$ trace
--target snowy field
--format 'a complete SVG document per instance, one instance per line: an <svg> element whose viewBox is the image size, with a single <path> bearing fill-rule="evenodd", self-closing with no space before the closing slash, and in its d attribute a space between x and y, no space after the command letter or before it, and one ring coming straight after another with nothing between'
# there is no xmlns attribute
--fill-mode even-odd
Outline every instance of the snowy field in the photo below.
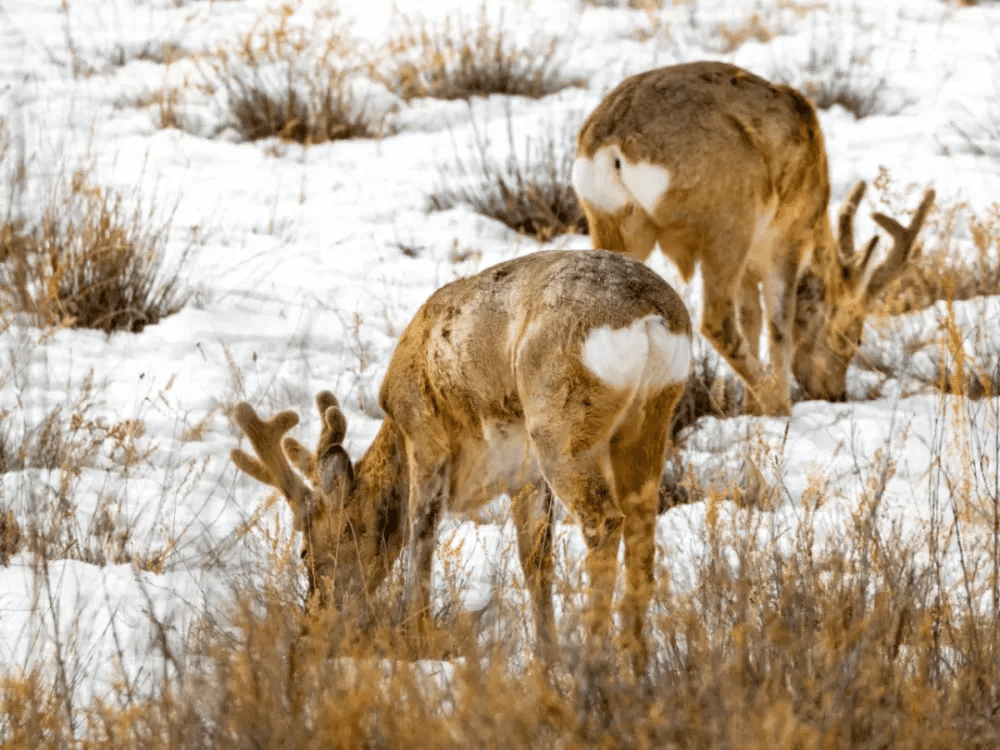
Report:
<svg viewBox="0 0 1000 750"><path fill-rule="evenodd" d="M494 95L469 101L405 100L361 72L349 84L368 110L384 118L384 136L304 145L272 138L246 142L228 123L226 91L204 84L212 69L205 57L242 45L251 32L264 36L282 19L278 4L253 0L4 0L0 5L0 117L21 160L6 160L0 186L28 215L75 173L150 209L155 226L169 226L164 261L192 295L182 310L137 334L35 326L22 314L0 309L0 438L12 447L34 438L56 408L63 430L97 442L78 471L28 466L0 474L0 519L8 509L22 528L58 521L80 540L75 552L40 563L25 544L0 569L0 671L15 672L66 654L79 699L104 695L123 680L141 690L155 685L158 637L181 646L198 618L224 617L234 581L266 581L277 550L290 543L290 513L232 466L228 451L241 443L228 409L245 399L265 414L292 407L303 416L298 435L308 444L317 432L312 396L322 388L336 392L348 418L347 449L357 459L380 426L377 390L397 337L422 301L442 283L542 248L588 248L586 235L562 235L542 244L466 207L428 211L429 194L463 177L450 170L457 157L472 161L478 137L499 162L534 136L554 135L558 149L571 154L576 127L607 91L626 75L673 62L720 58L805 89L832 70L849 70L859 88L878 91L877 111L860 119L838 105L819 111L830 158L833 211L857 179L890 178L869 190L856 222L859 242L876 230L867 214L879 209L903 218L928 185L936 189L939 213L964 202L966 215L986 216L1000 191L1000 6L961 7L937 0L867 3L678 2L656 12L584 5L578 0L490 0L487 12L524 43L554 37L562 75L584 82L538 99ZM975 497L996 497L997 399L966 400L935 387L938 372L962 350L965 368L990 375L1000 362L1000 298L980 297L870 323L858 359L880 365L851 367L847 403L798 402L789 418L704 418L682 434L681 464L707 485L720 476L738 481L749 455L775 497L763 510L722 503L722 515L757 514L755 529L780 546L807 518L818 546L837 537L874 481L886 477L876 521L900 536L920 535L941 507L956 508L977 535ZM431 28L449 18L477 24L479 7L458 1L368 0L341 4L339 16L324 1L287 4L283 22L320 48L331 33L345 33L358 56L371 55L420 19ZM439 537L451 550L463 608L479 610L521 576L503 502L479 519L449 518ZM691 571L706 546L707 504L696 502L671 509L658 519L658 560L677 592L693 585ZM560 576L575 576L584 545L569 519L560 526ZM958 219L946 246L955 257L977 252L965 219ZM963 578L958 546L947 541L943 579L957 585ZM180 127L161 127L162 91L178 91L170 102ZM944 223L933 218L924 235L928 247L940 241ZM697 314L698 280L677 286ZM669 263L657 255L651 265L677 283ZM26 164L27 181L12 188L16 164ZM971 505L960 513L954 497L961 491ZM739 29L767 30L741 39ZM714 357L703 340L697 352Z"/></svg>

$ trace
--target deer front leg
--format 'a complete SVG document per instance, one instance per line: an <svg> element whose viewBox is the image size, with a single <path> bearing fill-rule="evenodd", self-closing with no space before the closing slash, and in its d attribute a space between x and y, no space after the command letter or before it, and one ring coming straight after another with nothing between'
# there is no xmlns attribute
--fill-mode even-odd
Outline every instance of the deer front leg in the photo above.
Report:
<svg viewBox="0 0 1000 750"><path fill-rule="evenodd" d="M532 602L535 624L536 654L549 664L556 660L558 642L555 626L552 596L553 574L553 496L548 484L543 480L539 486L526 488L512 497L512 510L517 533L518 551L523 574Z"/></svg>
<svg viewBox="0 0 1000 750"><path fill-rule="evenodd" d="M736 283L706 274L704 280L704 303L701 326L702 333L744 381L753 399L758 402L763 413L773 415L786 415L790 413L790 399L786 377L784 393L770 386L760 362L738 324L736 302Z"/></svg>
<svg viewBox="0 0 1000 750"><path fill-rule="evenodd" d="M760 299L759 281L749 275L745 275L740 288L739 311L739 321L740 329L748 343L750 356L760 362L760 337L762 325L762 313ZM751 390L747 389L745 410L750 413L758 414L762 412L762 407Z"/></svg>
<svg viewBox="0 0 1000 750"><path fill-rule="evenodd" d="M425 466L411 459L409 506L408 510L409 518L408 563L404 587L402 621L405 632L416 634L417 639L425 643L430 634L432 561L436 540L437 525L443 507L448 484L448 473L446 465Z"/></svg>

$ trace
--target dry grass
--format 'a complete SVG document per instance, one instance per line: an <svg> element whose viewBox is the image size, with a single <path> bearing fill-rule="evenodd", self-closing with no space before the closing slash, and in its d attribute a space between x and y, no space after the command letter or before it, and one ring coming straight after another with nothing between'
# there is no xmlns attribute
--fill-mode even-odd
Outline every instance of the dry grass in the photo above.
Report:
<svg viewBox="0 0 1000 750"><path fill-rule="evenodd" d="M727 54L733 52L744 44L751 40L761 43L767 43L781 32L768 24L761 18L760 14L755 12L739 22L732 25L724 22L720 25L718 32L721 42L721 51Z"/></svg>
<svg viewBox="0 0 1000 750"><path fill-rule="evenodd" d="M91 328L111 333L117 331L137 332L182 308L189 296L182 286L179 267L169 268L164 266L163 251L170 225L156 218L155 205L145 210L138 199L131 207L120 194L92 185L83 173L78 171L66 185L59 185L35 225L12 210L0 226L0 306L9 311L25 311L38 326L69 326Z"/></svg>
<svg viewBox="0 0 1000 750"><path fill-rule="evenodd" d="M473 141L470 155L459 154L457 144L454 163L440 167L440 184L429 197L430 210L445 210L464 204L483 215L501 222L518 232L546 241L559 234L587 232L586 221L572 188L570 176L574 154L569 145L576 141L568 123L562 128L551 128L549 132L526 137L522 148L515 142L513 121L508 110L506 135L508 154L506 160L494 156L488 137L473 124Z"/></svg>
<svg viewBox="0 0 1000 750"><path fill-rule="evenodd" d="M928 229L933 241L907 270L886 290L882 303L882 311L887 314L898 314L923 309L943 300L955 301L971 299L975 297L1000 295L1000 204L994 203L983 216L971 213L966 204L959 202L937 210L930 220ZM954 239L961 223L965 223L974 249L974 254L959 252Z"/></svg>
<svg viewBox="0 0 1000 750"><path fill-rule="evenodd" d="M672 428L672 435L675 443L686 428L693 426L702 416L711 416L725 418L736 416L742 413L742 405L741 386L731 371L724 366L719 358L713 355L704 355L694 361L685 392L676 408Z"/></svg>
<svg viewBox="0 0 1000 750"><path fill-rule="evenodd" d="M796 530L773 529L759 512L734 512L724 485L691 487L707 511L690 587L675 594L661 576L652 611L653 664L644 680L634 681L613 663L583 653L569 635L559 664L550 675L536 661L520 667L506 639L466 638L461 657L448 663L409 662L399 639L388 631L354 632L341 620L303 613L293 587L239 592L231 627L210 623L190 640L191 657L183 674L165 678L158 695L148 700L109 699L68 712L57 682L34 673L0 684L0 699L8 710L0 721L0 737L19 746L59 747L75 733L92 748L283 747L435 747L914 748L995 747L1000 738L994 715L1000 696L995 678L1000 660L1000 599L979 603L975 590L998 590L996 533L983 538L943 506L926 537L907 536L880 523L884 490L894 468L886 450L865 464L867 490L836 536L818 543L815 516L824 499L819 490L805 492ZM942 539L962 539L970 587L951 588L941 576ZM979 485L981 508L997 507L996 485Z"/></svg>
<svg viewBox="0 0 1000 750"><path fill-rule="evenodd" d="M88 496L91 491L81 489L80 482L86 472L98 472L106 465L114 466L118 475L127 476L135 467L148 461L152 449L138 447L145 428L141 420L130 419L112 423L95 415L99 389L90 375L66 405L53 407L37 424L30 424L9 414L0 414L0 476L19 474L21 479L6 484L8 491L0 507L0 564L6 564L10 556L24 547L45 560L74 559L97 565L135 563L145 569L154 569L161 563L162 551L149 551L134 542L132 524L122 516L117 494L101 489L92 504ZM88 503L86 512L81 514L80 502Z"/></svg>
<svg viewBox="0 0 1000 750"><path fill-rule="evenodd" d="M963 201L934 206L921 235L917 250L911 262L872 305L868 328L898 339L889 348L868 347L855 358L854 365L878 376L882 384L869 386L868 398L882 398L882 386L888 381L903 382L905 392L927 388L948 394L960 394L974 400L990 398L1000 393L1000 367L997 356L988 354L983 361L964 361L966 344L959 333L952 302L1000 295L1000 206L994 204L983 214L973 213ZM878 209L891 215L904 216L923 186L911 186L905 190L896 190L886 169L882 168L873 183ZM911 327L902 315L921 311L942 302L947 303L935 315L934 325L919 324ZM930 368L923 362L911 369L908 360L918 353L930 358Z"/></svg>
<svg viewBox="0 0 1000 750"><path fill-rule="evenodd" d="M940 301L960 301L982 296L1000 295L1000 204L995 203L983 214L973 213L964 201L956 201L945 205L938 203L933 209L921 234L923 240L914 260L900 276L886 288L875 311L876 315L889 316L922 310ZM897 206L913 202L914 188L902 192L895 189L888 171L883 166L873 183L881 209L894 214Z"/></svg>
<svg viewBox="0 0 1000 750"><path fill-rule="evenodd" d="M17 522L14 511L10 509L4 510L0 507L0 566L5 566L9 564L11 558L20 551L23 545L24 537L20 524Z"/></svg>
<svg viewBox="0 0 1000 750"><path fill-rule="evenodd" d="M464 19L454 22L449 18L443 29L432 29L423 21L403 20L410 29L396 37L389 43L389 57L377 57L369 63L371 75L405 100L424 97L454 100L494 94L516 95L539 98L579 83L563 76L558 55L558 40L552 36L526 44L519 43L501 16L497 22L490 20L484 2L480 9L479 19L470 28Z"/></svg>
<svg viewBox="0 0 1000 750"><path fill-rule="evenodd" d="M771 76L776 81L797 87L819 109L826 110L838 104L858 119L880 114L897 114L908 104L907 100L892 90L887 77L872 70L869 60L875 45L855 42L845 45L835 36L831 36L827 27L818 28L814 24L808 58L804 64L791 68L779 68Z"/></svg>
<svg viewBox="0 0 1000 750"><path fill-rule="evenodd" d="M356 77L356 64L349 61L353 48L342 26L321 44L310 31L290 24L291 6L285 6L280 11L275 28L254 28L238 47L201 58L207 88L223 91L229 114L224 126L232 128L241 138L249 141L273 137L305 144L311 144L351 138L375 138L385 133L387 127L384 116L376 113L356 94L352 84Z"/></svg>
<svg viewBox="0 0 1000 750"><path fill-rule="evenodd" d="M581 7L602 7L613 8L624 7L635 10L641 10L649 12L662 9L665 4L665 0L581 0ZM673 0L671 4L676 6L683 3Z"/></svg>

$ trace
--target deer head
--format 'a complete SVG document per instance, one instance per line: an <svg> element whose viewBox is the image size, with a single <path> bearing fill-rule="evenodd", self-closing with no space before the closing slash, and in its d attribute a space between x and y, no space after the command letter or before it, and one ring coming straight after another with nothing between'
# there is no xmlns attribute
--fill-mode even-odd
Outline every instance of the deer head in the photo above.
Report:
<svg viewBox="0 0 1000 750"><path fill-rule="evenodd" d="M301 556L307 570L309 598L342 609L346 601L359 602L364 607L366 595L378 585L401 548L402 499L400 495L406 486L398 487L391 477L383 487L396 488L396 492L365 492L373 482L370 474L360 476L342 444L346 431L346 419L335 396L327 390L317 394L316 405L322 420L322 428L315 452L311 452L296 439L285 434L300 421L294 411L285 411L268 420L262 420L248 403L242 401L234 408L234 417L256 453L254 457L237 448L230 452L236 466L250 476L281 491L292 510L295 531L302 532ZM393 461L378 464L383 471L393 470ZM379 498L379 503L361 502L368 497ZM380 442L377 438L372 449L380 451Z"/></svg>
<svg viewBox="0 0 1000 750"><path fill-rule="evenodd" d="M842 401L846 398L846 373L862 338L865 320L876 298L918 256L920 248L915 241L933 203L935 193L931 188L926 191L908 227L881 213L873 213L873 220L893 238L893 247L882 262L873 266L874 251L879 237L874 235L860 251L855 250L853 220L866 187L865 182L859 181L845 200L838 217L836 242L828 233L817 242L813 262L797 281L793 341L794 350L792 370L806 398Z"/></svg>

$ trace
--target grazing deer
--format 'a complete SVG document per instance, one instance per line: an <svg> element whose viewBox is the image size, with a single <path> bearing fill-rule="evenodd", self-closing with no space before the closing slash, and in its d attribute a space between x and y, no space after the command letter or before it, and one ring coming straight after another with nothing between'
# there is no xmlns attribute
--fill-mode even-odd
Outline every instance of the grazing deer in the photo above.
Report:
<svg viewBox="0 0 1000 750"><path fill-rule="evenodd" d="M870 269L877 236L860 253L854 250L853 218L866 185L859 181L841 208L836 240L828 216L830 186L824 138L813 106L795 88L771 83L736 66L719 62L695 62L656 69L627 78L604 98L579 130L572 182L586 215L594 247L623 252L645 262L657 242L687 281L700 262L703 280L702 333L748 385L748 410L770 414L790 413L790 368L808 398L845 399L847 367L860 341L865 317L872 301L914 256L914 241L933 202L934 190L927 190L908 227L878 212L872 218L893 237L895 244L883 263ZM760 361L761 285L767 317L771 376L766 375Z"/></svg>
<svg viewBox="0 0 1000 750"><path fill-rule="evenodd" d="M681 299L665 281L641 263L613 252L535 252L441 287L420 308L400 338L379 392L385 419L370 448L353 464L342 446L347 422L334 396L326 391L316 398L324 426L315 454L284 434L299 421L291 410L263 422L246 402L235 407L235 417L259 458L234 449L231 458L241 470L282 492L290 504L296 529L302 531L311 594L340 608L353 601L363 608L406 545L409 556L404 594L404 623L427 633L432 559L437 522L443 512L469 512L505 492L510 493L522 568L532 597L538 651L551 658L556 642L552 598L553 493L576 515L586 540L591 589L588 636L600 644L608 632L619 542L624 532L627 588L623 603L624 636L638 673L644 670L643 620L653 590L656 506L674 408L685 387L691 360L691 321Z"/></svg>

